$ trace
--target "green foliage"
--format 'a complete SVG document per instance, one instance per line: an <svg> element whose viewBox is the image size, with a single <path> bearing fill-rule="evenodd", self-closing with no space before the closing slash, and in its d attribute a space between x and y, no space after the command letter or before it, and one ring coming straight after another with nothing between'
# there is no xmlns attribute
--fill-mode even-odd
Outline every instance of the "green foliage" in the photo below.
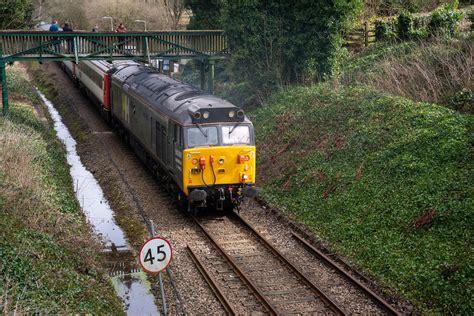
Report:
<svg viewBox="0 0 474 316"><path fill-rule="evenodd" d="M447 4L440 7L435 10L431 15L431 19L428 25L428 31L430 35L435 36L440 35L444 35L453 36L456 31L457 31L459 24L463 17L463 14L457 10L458 2L456 1L452 4Z"/></svg>
<svg viewBox="0 0 474 316"><path fill-rule="evenodd" d="M342 50L342 39L341 35L360 10L362 5L360 0L343 0L303 2L270 2L262 0L253 1L222 1L222 25L227 33L230 47L233 53L231 62L232 76L237 82L247 81L257 97L267 95L279 87L296 82L312 82L331 74L337 67L344 54Z"/></svg>
<svg viewBox="0 0 474 316"><path fill-rule="evenodd" d="M330 243L332 248L341 252L383 284L411 300L426 313L439 313L470 314L473 309L471 281L474 275L474 257L472 253L474 215L472 211L473 165L472 136L473 118L436 105L415 102L399 97L388 96L370 89L357 87L337 87L321 84L310 88L296 88L274 95L268 104L255 111L260 181L265 198L305 224ZM279 156L277 160L270 159L278 150Z"/></svg>
<svg viewBox="0 0 474 316"><path fill-rule="evenodd" d="M417 39L421 39L426 37L426 33L425 24L426 18L421 16L416 17L410 13L405 11L400 14L397 19L397 38L402 41Z"/></svg>
<svg viewBox="0 0 474 316"><path fill-rule="evenodd" d="M398 38L402 40L406 40L409 39L413 31L413 17L410 13L406 12L402 12L398 17L397 24L397 34Z"/></svg>
<svg viewBox="0 0 474 316"><path fill-rule="evenodd" d="M442 103L448 107L460 112L465 113L474 114L474 91L465 89L464 89L451 96L447 96L443 98Z"/></svg>
<svg viewBox="0 0 474 316"><path fill-rule="evenodd" d="M375 22L375 32L376 40L379 41L385 41L392 40L396 38L396 29L394 28L395 24L392 20L385 19L385 20L381 19L377 19Z"/></svg>
<svg viewBox="0 0 474 316"><path fill-rule="evenodd" d="M402 11L396 19L390 18L380 18L375 21L375 26L376 40L383 41L397 39L402 41L425 38L429 35L433 36L444 35L453 36L456 31L463 16L461 12L457 10L457 0L454 3L441 6L434 10L430 16L424 15L414 15L408 11Z"/></svg>
<svg viewBox="0 0 474 316"><path fill-rule="evenodd" d="M393 16L398 15L402 12L418 13L421 12L428 12L434 9L438 6L444 3L448 3L453 0L372 0L368 1L364 1L365 8L364 9L364 16ZM466 1L471 1L469 0L463 0Z"/></svg>
<svg viewBox="0 0 474 316"><path fill-rule="evenodd" d="M18 29L27 28L31 26L32 13L34 8L32 0L2 0L0 3L0 29Z"/></svg>
<svg viewBox="0 0 474 316"><path fill-rule="evenodd" d="M191 9L193 13L190 22L187 27L187 29L217 29L221 28L220 13L222 0L185 0L184 5L187 9Z"/></svg>
<svg viewBox="0 0 474 316"><path fill-rule="evenodd" d="M471 30L474 30L474 9L472 12L471 10L468 14L468 18L471 24Z"/></svg>

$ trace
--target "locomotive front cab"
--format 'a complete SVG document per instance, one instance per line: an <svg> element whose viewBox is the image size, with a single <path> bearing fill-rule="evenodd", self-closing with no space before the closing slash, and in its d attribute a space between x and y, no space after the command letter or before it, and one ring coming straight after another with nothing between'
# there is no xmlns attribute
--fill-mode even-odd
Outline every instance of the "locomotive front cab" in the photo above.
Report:
<svg viewBox="0 0 474 316"><path fill-rule="evenodd" d="M253 127L250 121L224 122L217 124L197 124L186 127L184 132L186 148L183 152L183 191L187 195L189 202L195 206L201 207L209 205L214 206L218 209L231 209L239 205L243 196L254 196L254 191L256 172L256 151Z"/></svg>

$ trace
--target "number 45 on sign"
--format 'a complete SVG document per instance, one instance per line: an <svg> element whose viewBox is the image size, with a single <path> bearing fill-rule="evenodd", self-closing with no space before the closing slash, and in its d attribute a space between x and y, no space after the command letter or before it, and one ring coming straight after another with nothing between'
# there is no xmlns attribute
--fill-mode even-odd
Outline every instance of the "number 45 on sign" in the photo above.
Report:
<svg viewBox="0 0 474 316"><path fill-rule="evenodd" d="M165 239L161 237L154 237L147 240L141 247L138 255L140 264L142 268L145 272L155 274L160 272L164 270L168 266L171 261L172 257L172 249L170 243Z"/></svg>

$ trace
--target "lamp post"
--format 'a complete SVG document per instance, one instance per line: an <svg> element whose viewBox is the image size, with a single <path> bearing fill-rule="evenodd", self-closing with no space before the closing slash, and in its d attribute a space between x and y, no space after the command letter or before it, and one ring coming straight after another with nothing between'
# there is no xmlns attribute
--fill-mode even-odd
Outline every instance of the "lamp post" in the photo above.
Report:
<svg viewBox="0 0 474 316"><path fill-rule="evenodd" d="M111 31L114 31L113 24L113 18L109 16L105 16L101 18L104 19L110 19Z"/></svg>
<svg viewBox="0 0 474 316"><path fill-rule="evenodd" d="M144 20L136 20L133 22L138 23L144 23L144 30L146 33L147 30L146 21Z"/></svg>

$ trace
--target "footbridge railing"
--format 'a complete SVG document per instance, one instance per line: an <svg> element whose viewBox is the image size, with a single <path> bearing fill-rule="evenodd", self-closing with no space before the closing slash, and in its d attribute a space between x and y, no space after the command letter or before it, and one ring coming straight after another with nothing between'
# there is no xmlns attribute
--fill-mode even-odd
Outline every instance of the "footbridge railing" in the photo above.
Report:
<svg viewBox="0 0 474 316"><path fill-rule="evenodd" d="M167 31L116 33L66 32L12 31L0 31L0 69L2 89L3 113L8 112L8 96L6 74L5 68L7 63L18 61L73 61L77 63L83 60L132 60L150 63L152 59L162 58L167 59L199 59L204 64L209 65L209 84L211 91L215 59L227 58L230 52L224 32L220 30L209 31L201 30L199 31ZM204 71L201 70L202 82Z"/></svg>

